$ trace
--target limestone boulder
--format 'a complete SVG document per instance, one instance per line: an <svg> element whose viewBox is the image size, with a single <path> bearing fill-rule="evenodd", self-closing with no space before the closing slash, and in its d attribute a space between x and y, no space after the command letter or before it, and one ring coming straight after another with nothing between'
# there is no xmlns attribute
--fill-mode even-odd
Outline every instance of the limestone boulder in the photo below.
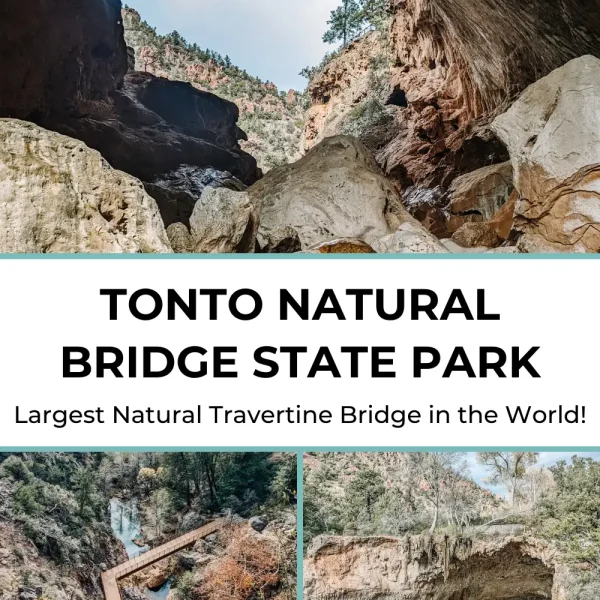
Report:
<svg viewBox="0 0 600 600"><path fill-rule="evenodd" d="M483 221L489 221L509 199L514 189L512 164L508 162L499 164L487 166L459 177L455 179L449 189L447 199L449 212L455 215L473 214L480 215Z"/></svg>
<svg viewBox="0 0 600 600"><path fill-rule="evenodd" d="M247 190L249 198L259 207L260 215L258 241L262 251L271 252L292 241L296 235L303 251L323 242L348 238L361 240L371 245L374 241L397 231L402 223L414 221L402 206L399 195L392 183L383 176L372 155L357 139L347 136L339 136L324 140L299 161L273 170Z"/></svg>
<svg viewBox="0 0 600 600"><path fill-rule="evenodd" d="M129 175L111 168L101 155L81 142L41 128L33 124L11 119L0 119L0 251L37 253L56 252L138 253L171 252L171 248L155 201L145 192L141 182Z"/></svg>
<svg viewBox="0 0 600 600"><path fill-rule="evenodd" d="M423 228L420 224L411 222L404 222L396 232L375 240L372 245L374 249L377 253L388 254L420 253L447 253L448 251L436 238Z"/></svg>
<svg viewBox="0 0 600 600"><path fill-rule="evenodd" d="M475 248L479 247L494 248L501 245L502 241L488 223L467 223L460 227L451 239L460 246L468 248Z"/></svg>
<svg viewBox="0 0 600 600"><path fill-rule="evenodd" d="M143 586L151 590L157 590L163 586L171 575L173 570L169 560L164 560L141 572L140 577Z"/></svg>
<svg viewBox="0 0 600 600"><path fill-rule="evenodd" d="M237 192L224 188L213 189L208 187L202 194L195 206L190 221L191 233L194 251L198 253L251 253L255 250L259 218L254 200L246 192Z"/></svg>
<svg viewBox="0 0 600 600"><path fill-rule="evenodd" d="M174 253L192 253L194 249L194 244L193 239L187 226L182 223L179 222L173 223L167 227L167 235Z"/></svg>
<svg viewBox="0 0 600 600"><path fill-rule="evenodd" d="M528 88L509 110L494 120L493 128L507 145L513 163L515 184L519 195L515 208L515 228L520 234L519 247L526 252L600 252L600 59L590 56L584 56L569 62Z"/></svg>
<svg viewBox="0 0 600 600"><path fill-rule="evenodd" d="M243 191L246 187L241 181L225 171L220 171L211 167L200 167L192 165L182 165L176 169L154 177L151 182L145 184L146 191L156 200L164 222L167 229L171 224L181 223L189 227L189 220L198 199L206 188L217 188L221 187L238 191Z"/></svg>

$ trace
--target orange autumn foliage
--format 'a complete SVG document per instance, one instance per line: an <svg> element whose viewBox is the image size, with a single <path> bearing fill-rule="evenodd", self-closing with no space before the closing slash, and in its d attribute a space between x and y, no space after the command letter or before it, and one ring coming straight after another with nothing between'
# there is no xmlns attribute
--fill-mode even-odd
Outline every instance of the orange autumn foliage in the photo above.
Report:
<svg viewBox="0 0 600 600"><path fill-rule="evenodd" d="M270 541L266 538L261 539L251 531L242 527L237 527L229 531L226 535L226 555L216 561L207 569L203 583L200 589L202 597L212 600L249 600L266 597L270 591L277 587L281 580L277 552Z"/></svg>

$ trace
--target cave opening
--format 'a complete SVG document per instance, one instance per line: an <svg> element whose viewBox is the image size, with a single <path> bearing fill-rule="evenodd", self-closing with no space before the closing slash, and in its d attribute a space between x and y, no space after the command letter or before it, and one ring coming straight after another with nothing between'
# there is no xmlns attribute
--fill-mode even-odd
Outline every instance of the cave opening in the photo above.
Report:
<svg viewBox="0 0 600 600"><path fill-rule="evenodd" d="M473 554L462 560L453 557L446 577L441 576L431 583L422 598L441 600L553 600L554 569L538 558L530 555L527 547L520 543L516 542L507 545L498 552L487 554ZM425 567L422 555L418 561L421 572Z"/></svg>
<svg viewBox="0 0 600 600"><path fill-rule="evenodd" d="M404 90L399 87L396 87L391 94L389 98L386 103L386 105L390 105L397 106L403 108L408 108L408 102L406 94Z"/></svg>

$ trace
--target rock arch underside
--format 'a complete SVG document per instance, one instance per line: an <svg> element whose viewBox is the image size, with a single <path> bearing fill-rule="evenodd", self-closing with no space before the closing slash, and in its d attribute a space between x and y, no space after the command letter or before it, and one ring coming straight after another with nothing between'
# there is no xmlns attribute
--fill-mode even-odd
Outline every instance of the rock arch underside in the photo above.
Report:
<svg viewBox="0 0 600 600"><path fill-rule="evenodd" d="M565 597L561 588L561 568L554 563L552 552L542 543L534 539L511 538L503 540L468 540L459 538L417 536L408 538L378 538L327 537L317 538L309 550L305 566L305 600L561 600Z"/></svg>

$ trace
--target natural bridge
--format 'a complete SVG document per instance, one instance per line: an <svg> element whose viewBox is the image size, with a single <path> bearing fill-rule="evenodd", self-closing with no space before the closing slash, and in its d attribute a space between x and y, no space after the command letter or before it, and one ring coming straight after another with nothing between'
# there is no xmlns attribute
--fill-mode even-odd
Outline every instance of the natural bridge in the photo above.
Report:
<svg viewBox="0 0 600 600"><path fill-rule="evenodd" d="M144 553L102 573L102 584L106 600L121 600L118 581L192 545L198 540L216 532L224 527L227 519L218 519L199 528Z"/></svg>

